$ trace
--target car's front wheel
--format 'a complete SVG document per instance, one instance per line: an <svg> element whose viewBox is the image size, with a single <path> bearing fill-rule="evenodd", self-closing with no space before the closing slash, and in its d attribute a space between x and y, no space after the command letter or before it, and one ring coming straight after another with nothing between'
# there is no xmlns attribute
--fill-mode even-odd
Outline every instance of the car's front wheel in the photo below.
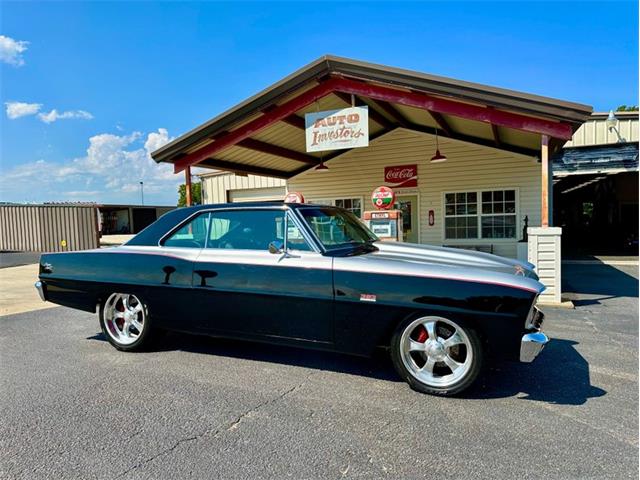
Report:
<svg viewBox="0 0 640 480"><path fill-rule="evenodd" d="M476 331L461 322L455 322L449 319L437 316L426 316L407 320L398 326L391 341L391 355L394 366L402 378L406 380L412 388L421 392L444 396L454 395L468 388L477 378L480 372L484 355L481 341Z"/></svg>
<svg viewBox="0 0 640 480"><path fill-rule="evenodd" d="M100 326L106 338L116 349L124 351L134 351L141 350L149 344L151 337L151 326L147 307L136 295L125 293L113 293L101 304L99 314Z"/></svg>

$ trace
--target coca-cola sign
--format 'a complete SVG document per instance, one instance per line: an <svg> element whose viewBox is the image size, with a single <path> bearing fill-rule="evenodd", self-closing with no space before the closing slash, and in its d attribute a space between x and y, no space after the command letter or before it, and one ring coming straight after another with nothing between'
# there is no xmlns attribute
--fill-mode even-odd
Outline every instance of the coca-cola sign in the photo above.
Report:
<svg viewBox="0 0 640 480"><path fill-rule="evenodd" d="M418 186L418 175L417 164L411 165L404 165L385 167L384 173L385 177L385 182L396 188L409 188Z"/></svg>

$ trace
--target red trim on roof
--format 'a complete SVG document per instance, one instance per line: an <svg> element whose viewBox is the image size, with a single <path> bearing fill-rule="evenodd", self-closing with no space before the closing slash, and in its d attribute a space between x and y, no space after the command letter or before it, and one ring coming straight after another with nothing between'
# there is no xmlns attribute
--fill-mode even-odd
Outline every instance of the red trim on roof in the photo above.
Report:
<svg viewBox="0 0 640 480"><path fill-rule="evenodd" d="M364 83L348 79L340 79L337 88L341 92L368 97L377 100L430 110L436 112L514 129L551 136L551 137L569 140L572 136L572 128L570 124L536 118L490 108L462 103L421 93L401 91L383 86Z"/></svg>
<svg viewBox="0 0 640 480"><path fill-rule="evenodd" d="M572 137L572 128L570 124L531 117L486 107L462 103L417 92L407 92L387 87L344 78L332 77L284 104L277 107L248 123L215 139L213 143L207 145L176 160L174 164L174 172L178 173L190 166L212 157L218 152L235 145L272 124L286 118L323 97L334 92L341 92L397 104L420 108L433 112L450 115L490 124L568 140Z"/></svg>

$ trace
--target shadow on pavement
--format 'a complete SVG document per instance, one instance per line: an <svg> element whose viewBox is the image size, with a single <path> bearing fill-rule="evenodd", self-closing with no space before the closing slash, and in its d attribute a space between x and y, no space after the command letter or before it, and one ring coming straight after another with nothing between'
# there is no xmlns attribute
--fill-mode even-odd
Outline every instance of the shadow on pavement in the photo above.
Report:
<svg viewBox="0 0 640 480"><path fill-rule="evenodd" d="M175 332L168 332L165 337L158 341L154 351L182 351L201 354L288 365L368 377L377 379L400 382L385 352L381 351L371 358L359 357L337 353L254 342L219 338ZM87 339L94 340L106 341L104 334L100 333Z"/></svg>
<svg viewBox="0 0 640 480"><path fill-rule="evenodd" d="M484 377L477 386L470 390L464 397L469 398L481 399L509 397L519 395L520 399L546 402L551 404L568 405L582 405L590 398L599 397L605 395L606 391L598 387L591 385L588 361L573 347L579 342L562 339L552 339L534 362L530 364L511 362L489 366L486 371Z"/></svg>
<svg viewBox="0 0 640 480"><path fill-rule="evenodd" d="M575 306L581 306L599 304L604 300L622 297L638 297L639 291L638 279L622 270L613 266L602 263L600 264L590 265L562 264L562 285L563 297L572 300ZM581 295L593 295L601 297L585 299ZM634 268L637 272L637 267L627 267Z"/></svg>
<svg viewBox="0 0 640 480"><path fill-rule="evenodd" d="M504 362L489 366L477 385L460 397L470 399L487 399L512 397L523 393L522 399L541 401L554 404L581 405L590 398L605 395L606 391L591 385L588 362L574 349L575 341L553 339L532 365L515 362ZM368 377L386 381L401 382L393 367L387 354L380 352L372 358L357 357L341 354L288 347L175 333L171 333L161 340L156 351L181 351L302 367ZM87 339L107 341L101 332Z"/></svg>

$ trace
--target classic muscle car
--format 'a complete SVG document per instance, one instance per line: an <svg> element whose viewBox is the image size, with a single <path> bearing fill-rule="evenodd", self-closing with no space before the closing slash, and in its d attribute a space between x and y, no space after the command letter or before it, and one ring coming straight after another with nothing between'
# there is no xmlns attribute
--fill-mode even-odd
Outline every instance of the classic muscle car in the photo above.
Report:
<svg viewBox="0 0 640 480"><path fill-rule="evenodd" d="M530 264L478 252L421 245L379 241L351 212L326 205L263 203L206 205L175 210L166 214L122 246L79 252L42 254L37 288L43 300L90 312L97 312L104 336L118 350L129 351L147 348L156 330L173 330L336 351L367 356L381 346L389 349L395 369L416 391L449 396L468 388L477 377L487 356L531 363L549 339L540 330L544 315L534 306L543 288Z"/></svg>

